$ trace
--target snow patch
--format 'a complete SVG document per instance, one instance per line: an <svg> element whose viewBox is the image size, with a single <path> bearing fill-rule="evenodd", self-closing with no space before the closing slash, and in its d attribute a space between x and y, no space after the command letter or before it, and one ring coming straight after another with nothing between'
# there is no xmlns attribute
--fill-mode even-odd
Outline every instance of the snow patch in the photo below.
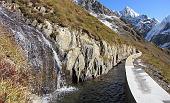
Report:
<svg viewBox="0 0 170 103"><path fill-rule="evenodd" d="M164 28L165 28L167 23L170 23L170 15L164 19L161 23L156 25L156 26L152 28L150 32L148 32L147 36L145 38L146 40L151 41L152 37L156 35L159 35ZM169 32L169 31L168 30L168 32Z"/></svg>
<svg viewBox="0 0 170 103"><path fill-rule="evenodd" d="M120 19L116 16L109 16L104 14L102 15L98 15L92 12L90 12L91 15L97 18L99 18L97 19L111 29L116 32L118 32L117 28L119 27L110 22L105 19L112 19L110 20L116 19Z"/></svg>
<svg viewBox="0 0 170 103"><path fill-rule="evenodd" d="M126 6L124 10L120 11L121 16L128 17L134 17L132 18L137 17L140 15L132 9L130 7Z"/></svg>
<svg viewBox="0 0 170 103"><path fill-rule="evenodd" d="M168 48L166 47L170 46L170 41L169 43L165 43L162 45L159 46L162 48Z"/></svg>

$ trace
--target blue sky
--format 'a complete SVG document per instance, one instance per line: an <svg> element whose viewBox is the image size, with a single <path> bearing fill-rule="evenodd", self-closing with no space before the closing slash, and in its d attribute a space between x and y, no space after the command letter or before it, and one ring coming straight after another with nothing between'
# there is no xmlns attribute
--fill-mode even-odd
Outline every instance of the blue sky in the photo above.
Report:
<svg viewBox="0 0 170 103"><path fill-rule="evenodd" d="M125 6L129 6L130 7L140 14L145 14L152 18L153 17L154 17L160 21L167 16L170 15L170 0L98 0L107 7L113 10L118 10L118 11L122 10Z"/></svg>

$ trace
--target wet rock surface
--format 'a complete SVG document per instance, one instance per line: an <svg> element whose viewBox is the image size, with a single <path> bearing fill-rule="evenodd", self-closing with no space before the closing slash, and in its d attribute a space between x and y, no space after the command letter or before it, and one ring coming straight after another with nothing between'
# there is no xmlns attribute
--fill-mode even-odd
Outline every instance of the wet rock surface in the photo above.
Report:
<svg viewBox="0 0 170 103"><path fill-rule="evenodd" d="M60 69L58 62L54 56L54 50L52 46L44 34L35 29L31 26L29 26L23 21L22 17L18 12L14 13L10 12L4 8L2 7L0 7L1 11L0 12L0 21L1 25L4 25L9 31L9 32L13 33L13 37L17 40L16 41L21 47L23 49L24 53L28 60L28 62L32 67L34 69L30 70L32 75L30 82L31 82L31 88L32 92L36 93L40 93L40 94L49 92L55 90L57 82L57 76L58 72Z"/></svg>

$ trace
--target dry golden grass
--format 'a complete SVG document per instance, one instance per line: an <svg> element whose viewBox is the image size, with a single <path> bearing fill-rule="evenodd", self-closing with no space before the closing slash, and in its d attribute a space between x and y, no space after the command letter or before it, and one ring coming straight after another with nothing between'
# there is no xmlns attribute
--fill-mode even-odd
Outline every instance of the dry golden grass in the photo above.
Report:
<svg viewBox="0 0 170 103"><path fill-rule="evenodd" d="M160 69L160 70L165 78L170 84L170 55L165 52L161 49L159 48L155 45L150 43L146 43L142 42L143 43L138 42L140 43L136 43L136 47L143 52L143 54L141 58L147 63L151 64L152 65L156 68Z"/></svg>
<svg viewBox="0 0 170 103"><path fill-rule="evenodd" d="M74 4L73 4L71 0L36 0L39 2L34 4L37 6L43 6L47 8L52 8L54 11L54 13L50 13L43 15L40 13L34 11L33 8L34 7L28 7L27 2L23 2L23 0L17 0L17 2L20 6L20 8L23 14L27 17L33 20L34 20L34 18L38 19L39 22L43 22L45 19L51 21L52 23L56 23L62 26L65 26L70 27L76 29L82 29L86 32L89 33L90 36L96 39L103 39L110 43L120 43L125 41L114 32L94 17L92 16L82 8ZM28 0L24 0L26 1Z"/></svg>
<svg viewBox="0 0 170 103"><path fill-rule="evenodd" d="M170 83L170 54L169 54L162 49L155 45L155 44L142 40L143 39L135 41L133 37L125 36L121 38L127 39L126 40L126 42L130 42L128 43L134 46L143 53L142 57L140 58L142 59L147 63L154 66L156 70L157 69L160 69L161 72L164 77L165 80Z"/></svg>
<svg viewBox="0 0 170 103"><path fill-rule="evenodd" d="M27 95L28 91L27 93L27 88L22 86L23 85L18 84L14 84L13 81L9 80L0 80L0 103L26 103L27 101Z"/></svg>
<svg viewBox="0 0 170 103"><path fill-rule="evenodd" d="M27 77L26 73L23 73L24 69L26 69L27 64L25 59L22 53L22 51L17 45L13 38L7 30L2 26L0 26L0 103L25 103L26 101L26 96L27 90L26 86L28 81L27 82Z"/></svg>
<svg viewBox="0 0 170 103"><path fill-rule="evenodd" d="M23 67L27 64L25 59L24 55L21 54L23 54L21 49L19 48L14 40L14 38L12 36L4 27L0 26L0 59L7 58L12 60L16 65L18 69Z"/></svg>

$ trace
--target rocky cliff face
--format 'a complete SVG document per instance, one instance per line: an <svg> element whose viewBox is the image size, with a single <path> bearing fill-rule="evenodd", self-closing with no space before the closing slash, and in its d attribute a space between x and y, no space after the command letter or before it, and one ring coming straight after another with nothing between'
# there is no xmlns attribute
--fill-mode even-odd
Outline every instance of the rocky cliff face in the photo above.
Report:
<svg viewBox="0 0 170 103"><path fill-rule="evenodd" d="M137 13L132 9L130 7L126 7L121 11L113 11L109 9L104 6L99 2L96 0L75 0L75 2L79 5L83 7L91 14L96 17L103 23L111 29L116 32L122 34L122 32L124 32L128 31L127 28L130 28L126 25L130 24L132 27L140 36L145 37L147 33L151 30L154 25L158 23L158 21L156 19L152 18L150 18L146 15L141 15ZM124 22L121 21L123 20ZM128 24L125 24L126 23Z"/></svg>
<svg viewBox="0 0 170 103"><path fill-rule="evenodd" d="M113 11L110 10L103 5L99 2L96 0L74 0L76 4L77 2L77 4L82 6L85 7L85 9L96 14L104 14L110 16L115 15Z"/></svg>
<svg viewBox="0 0 170 103"><path fill-rule="evenodd" d="M127 6L124 8L125 9L119 12L118 13L119 16L127 17L132 18L138 17L140 15L134 11L134 10Z"/></svg>
<svg viewBox="0 0 170 103"><path fill-rule="evenodd" d="M56 43L58 44L61 51L67 56L64 57L66 57L64 61L65 62L66 70L69 70L72 77L73 82L80 82L88 79L97 77L103 74L105 74L111 69L115 66L122 60L124 59L129 55L135 52L135 50L133 47L125 45L112 44L108 44L108 43L102 40L98 41L94 39L89 37L88 34L82 31L72 31L67 28L58 27L57 32L59 33L58 34L55 38Z"/></svg>
<svg viewBox="0 0 170 103"><path fill-rule="evenodd" d="M102 5L101 3L96 0L74 0L74 1L76 4L81 6L87 10L91 15L95 17L101 22L111 29L112 30L117 33L125 36L129 36L133 38L134 39L139 40L140 38L136 32L131 28L129 24L127 24L121 20L122 19L118 16L117 12L111 10Z"/></svg>
<svg viewBox="0 0 170 103"><path fill-rule="evenodd" d="M147 35L145 39L149 41L154 42L154 43L162 48L166 48L170 49L170 35L169 37L170 33L170 16L169 16L165 18L162 22L158 24L153 28L152 29Z"/></svg>
<svg viewBox="0 0 170 103"><path fill-rule="evenodd" d="M54 23L51 21L45 20L40 24L36 18L32 19L28 19L23 16L18 6L19 5L1 2L0 21L1 25L4 25L11 32L12 32L16 41L22 48L28 60L28 62L32 67L31 71L30 84L33 93L37 93L44 94L49 93L55 90L63 87L65 83L65 76L67 81L71 81L75 83L84 81L89 79L94 78L106 73L124 59L130 55L136 52L136 49L132 46L124 44L111 44L101 39L97 40L91 37L90 34L82 29L78 30L69 28L70 27L64 27ZM36 12L42 13L50 13L53 11L47 11L47 8L40 6L34 8ZM29 6L32 6L31 2Z"/></svg>
<svg viewBox="0 0 170 103"><path fill-rule="evenodd" d="M155 18L150 18L146 15L141 15L137 13L132 9L129 7L125 7L122 11L118 12L117 11L117 15L121 17L124 21L132 25L132 26L135 30L137 32L143 37L145 37L147 34L158 22Z"/></svg>

